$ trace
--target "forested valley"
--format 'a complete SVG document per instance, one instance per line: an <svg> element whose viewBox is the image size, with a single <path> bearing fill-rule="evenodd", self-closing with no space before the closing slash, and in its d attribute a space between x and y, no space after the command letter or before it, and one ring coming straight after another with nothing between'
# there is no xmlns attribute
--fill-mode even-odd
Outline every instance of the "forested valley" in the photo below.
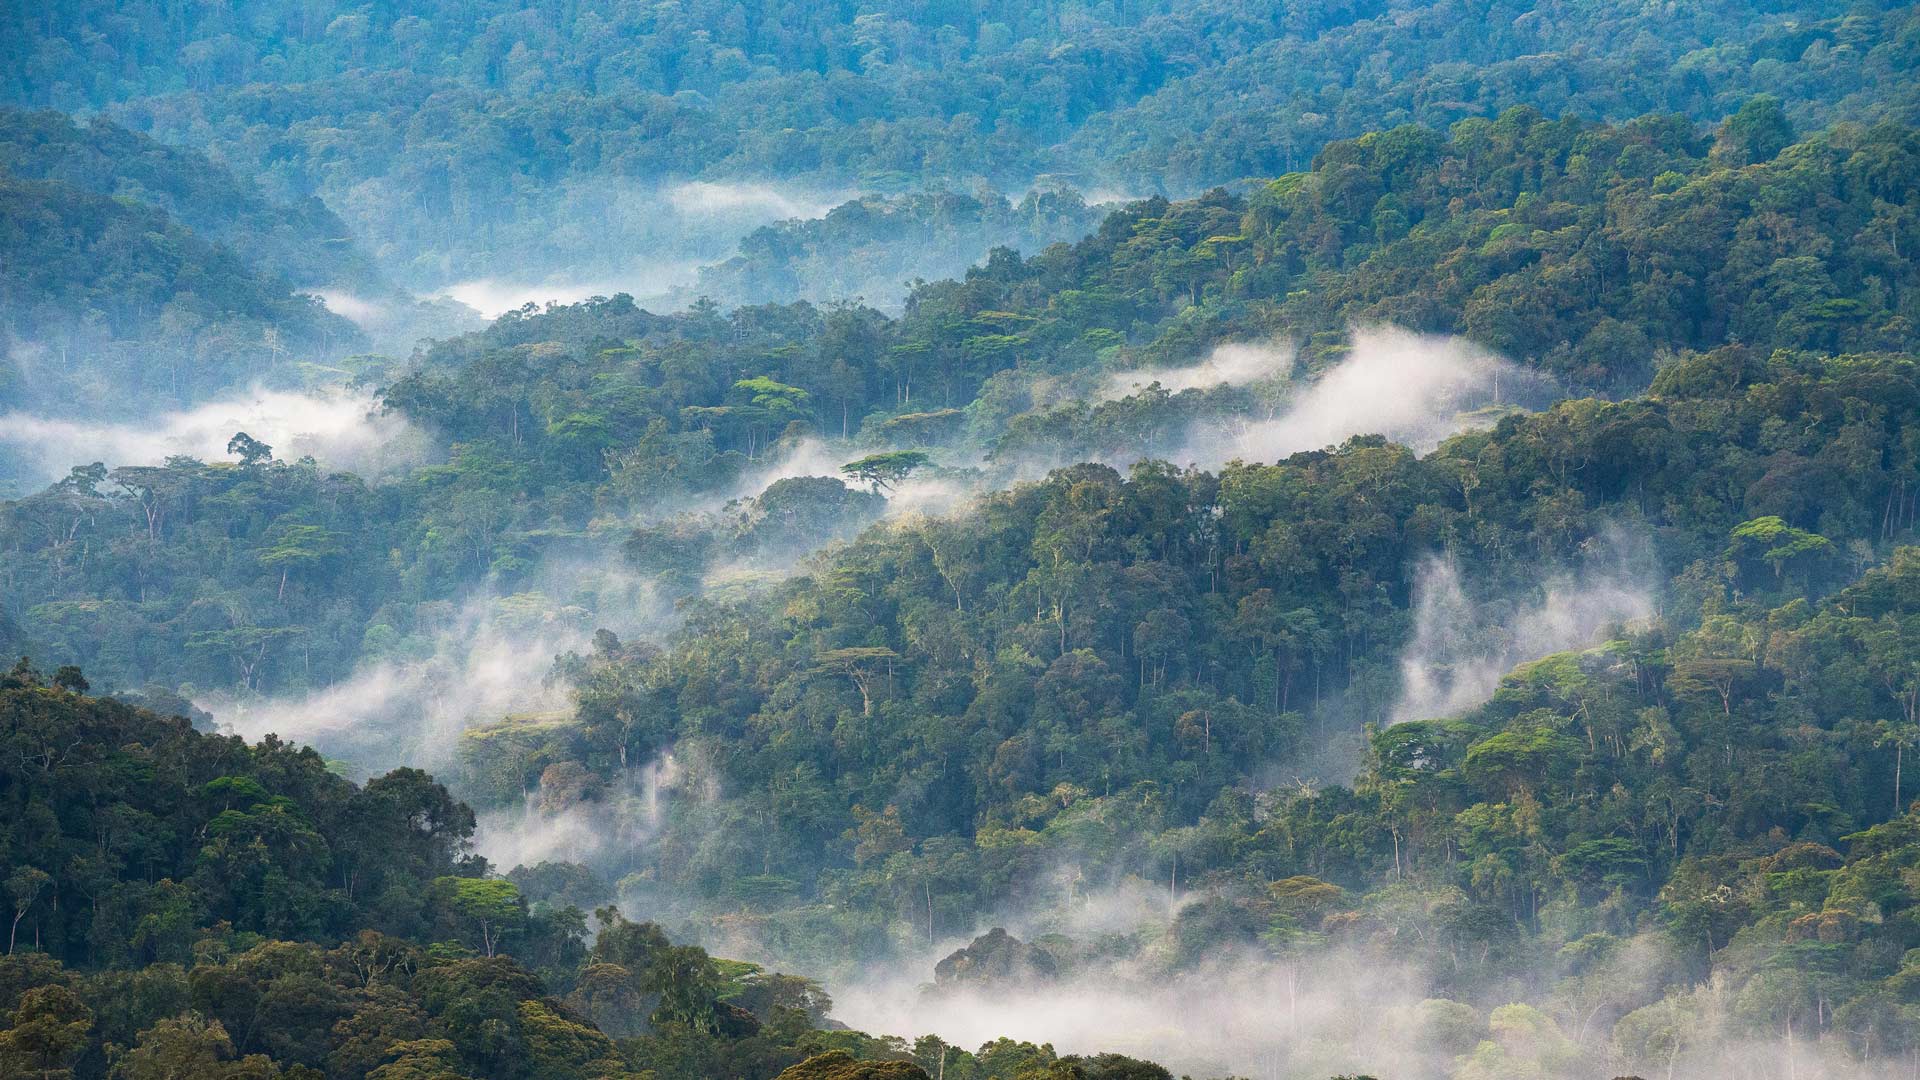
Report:
<svg viewBox="0 0 1920 1080"><path fill-rule="evenodd" d="M1920 119L1911 100L1920 18L1909 6L1787 3L1672 8L1463 4L910 6L519 4L207 7L61 4L4 15L0 184L0 885L0 1073L84 1078L1013 1080L1910 1076L1920 1056L1920 598Z"/></svg>

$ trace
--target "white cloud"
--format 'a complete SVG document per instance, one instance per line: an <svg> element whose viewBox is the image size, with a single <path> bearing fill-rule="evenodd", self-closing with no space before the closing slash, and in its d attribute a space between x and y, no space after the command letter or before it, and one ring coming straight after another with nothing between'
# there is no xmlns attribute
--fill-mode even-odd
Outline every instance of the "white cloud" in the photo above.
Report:
<svg viewBox="0 0 1920 1080"><path fill-rule="evenodd" d="M718 182L694 181L680 184L668 190L667 197L672 208L681 215L753 216L778 220L819 218L826 215L833 208L858 196L857 192L822 193L796 190L777 185L739 181Z"/></svg>
<svg viewBox="0 0 1920 1080"><path fill-rule="evenodd" d="M0 417L0 446L48 481L64 476L71 466L100 460L109 465L158 464L171 455L189 455L205 460L225 460L228 440L240 430L273 446L276 457L290 461L309 454L329 467L376 476L427 460L429 441L398 414L381 413L371 393L338 389L305 393L257 389L142 420L110 423L12 413Z"/></svg>
<svg viewBox="0 0 1920 1080"><path fill-rule="evenodd" d="M1350 352L1339 363L1302 388L1279 415L1265 419L1243 419L1237 424L1212 423L1190 435L1184 459L1213 466L1230 460L1273 461L1297 452L1335 445L1357 434L1378 434L1421 451L1429 449L1464 426L1463 413L1492 404L1511 402L1519 389L1534 390L1539 379L1461 338L1422 335L1391 327L1355 328ZM1245 359L1227 370L1243 374L1254 365Z"/></svg>
<svg viewBox="0 0 1920 1080"><path fill-rule="evenodd" d="M1434 557L1422 564L1415 586L1414 632L1400 659L1402 690L1390 718L1395 723L1454 715L1490 700L1502 677L1519 663L1591 644L1610 627L1647 621L1655 612L1652 575L1642 567L1644 553L1633 553L1622 533L1607 537L1587 564L1573 571L1552 574L1526 595L1471 600L1457 565L1450 558Z"/></svg>
<svg viewBox="0 0 1920 1080"><path fill-rule="evenodd" d="M1284 343L1231 342L1218 345L1207 358L1196 364L1184 367L1138 369L1113 373L1100 395L1101 400L1118 399L1138 392L1155 382L1170 393L1221 386L1241 386L1290 376L1295 366L1295 349Z"/></svg>

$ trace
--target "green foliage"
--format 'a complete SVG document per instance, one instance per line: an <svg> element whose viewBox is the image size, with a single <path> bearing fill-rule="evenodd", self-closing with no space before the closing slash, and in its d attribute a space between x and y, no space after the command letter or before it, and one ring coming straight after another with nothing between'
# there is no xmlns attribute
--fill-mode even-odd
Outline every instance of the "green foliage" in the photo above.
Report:
<svg viewBox="0 0 1920 1080"><path fill-rule="evenodd" d="M840 470L843 474L867 484L877 490L890 490L912 473L926 466L931 461L928 454L914 450L900 450L871 455L843 465Z"/></svg>
<svg viewBox="0 0 1920 1080"><path fill-rule="evenodd" d="M87 191L59 180L27 180L9 173L0 159L0 258L9 269L0 282L0 336L22 355L9 357L0 374L0 405L70 414L83 402L104 399L99 414L125 413L130 405L187 404L237 386L288 376L288 350L309 349L324 356L363 340L357 329L269 271L256 269L153 206Z"/></svg>
<svg viewBox="0 0 1920 1080"><path fill-rule="evenodd" d="M347 241L348 227L319 200L306 199L279 204L267 198L258 186L195 151L167 145L96 115L83 127L57 112L0 109L0 165L19 179L57 182L83 191L153 206L205 240L242 255L259 269L299 287L335 286L375 294L388 289L366 254Z"/></svg>
<svg viewBox="0 0 1920 1080"><path fill-rule="evenodd" d="M828 1030L819 985L716 959L602 908L587 944L583 909L613 888L585 867L520 867L496 878L466 853L475 818L430 776L340 780L313 751L195 732L186 721L87 696L82 664L102 685L296 692L431 649L476 593L505 621L580 620L593 600L532 593L530 567L598 550L616 530L622 550L675 603L678 630L562 658L568 709L478 726L461 740L461 783L486 803L619 792L628 772L669 745L712 798L667 799L636 884L677 899L678 915L821 968L968 931L1022 902L1072 907L1094 876L1163 883L1175 910L1150 935L967 951L1054 971L1100 949L1143 972L1190 976L1227 949L1306 957L1327 946L1423 967L1440 995L1412 1012L1462 1076L1533 1076L1582 1068L1594 1046L1647 1070L1703 1049L1708 1019L1734 1038L1792 1030L1861 1058L1914 1049L1919 828L1903 751L1920 742L1920 485L1912 13L1571 7L1554 18L1410 7L1102 6L848 18L818 5L771 22L702 7L511 11L492 3L313 14L81 5L0 35L16 98L110 104L127 122L213 147L286 205L319 191L385 252L437 253L421 275L495 266L526 235L601 210L588 179L625 182L791 166L818 178L888 189L978 168L1034 175L1119 155L1113 176L1198 190L1203 181L1279 176L1181 201L1143 199L1025 258L1007 247L948 281L913 283L894 317L858 303L709 303L657 317L625 295L514 314L423 348L380 391L383 406L431 432L445 462L368 482L235 436L238 463L77 467L67 479L0 509L1 644L28 642L59 667L0 675L0 846L12 923L0 1044L7 1070L93 1077L1165 1077L1156 1065L1002 1041L972 1054ZM204 161L105 124L81 132L55 118L8 116L6 335L85 348L75 363L18 368L0 399L86 404L96 384L185 401L354 333L289 286L350 275L359 258L315 253L338 222L283 208ZM1579 396L1415 451L1375 437L1210 472L1152 460L1218 417L1272 415L1282 382L1109 394L1113 374L1190 363L1220 343L1294 338L1308 373L1339 363L1355 323L1459 334ZM1655 538L1660 618L1530 661L1465 711L1388 725L1426 556L1441 550L1490 593L1523 597L1617 533ZM1068 236L1085 205L1069 196L860 199L817 222L761 229L707 279L732 299L788 299L843 260L834 282L873 282L909 264L874 254L877 237ZM964 513L874 525L891 490L973 439L996 480L1032 461L1139 460L1069 466L984 496ZM826 476L783 480L717 507L827 432L867 492ZM792 571L762 588L729 588L713 572L742 560ZM1677 958L1634 985L1612 984L1631 956ZM118 57L110 73L77 82L73 49ZM579 246L589 256L632 251L612 228Z"/></svg>
<svg viewBox="0 0 1920 1080"><path fill-rule="evenodd" d="M978 177L1023 188L1039 175L1109 178L1126 191L1182 190L1303 169L1327 143L1404 121L1436 128L1526 105L1553 114L1617 118L1670 112L1728 126L1741 165L1779 141L1781 109L1802 131L1839 119L1874 120L1910 107L1911 10L1877 4L1846 11L1804 0L1775 6L1666 10L1582 2L1541 18L1490 15L1466 2L1391 5L1152 2L1078 8L1072 17L1002 0L971 8L883 11L800 4L777 20L738 17L730 4L701 0L661 13L649 8L530 9L504 0L316 14L282 2L243 13L92 1L50 21L10 10L0 25L0 97L87 113L103 108L167 143L205 145L291 207L317 194L398 272L491 276L506 251L544 268L617 265L667 228L614 193L672 178L793 177L815 190L930 188L932 228L900 230L904 248L942 249L940 222L976 212L941 187L970 187ZM841 209L846 222L779 231L748 246L749 268L712 279L715 295L753 300L756 285L810 259L824 233L857 235L892 208L862 201ZM879 301L868 283L902 281L871 248L834 246L826 280ZM1405 137L1383 141L1396 170L1418 164L1428 148ZM1358 184L1340 196L1351 205L1380 195ZM945 260L921 265L924 278L959 272ZM1010 232L989 222L975 253ZM1779 96L1773 108L1741 107L1759 92ZM428 117L395 137L402 118Z"/></svg>
<svg viewBox="0 0 1920 1080"><path fill-rule="evenodd" d="M405 931L422 929L419 899L436 876L454 873L463 863L473 815L420 773L402 769L357 788L331 773L316 752L271 740L258 746L197 732L183 719L161 717L117 702L25 685L0 691L0 739L8 748L0 774L10 819L26 825L3 836L13 945L27 944L77 966L188 960L199 942L260 935L309 940L338 939L367 924Z"/></svg>
<svg viewBox="0 0 1920 1080"><path fill-rule="evenodd" d="M916 1064L902 1061L860 1061L844 1050L833 1050L812 1057L781 1072L775 1080L929 1080L928 1074Z"/></svg>
<svg viewBox="0 0 1920 1080"><path fill-rule="evenodd" d="M516 931L525 920L526 906L516 886L511 881L495 878L465 878L448 876L436 879L432 886L436 903L441 904L457 918L471 922L477 928L481 949L486 957L494 956L501 938Z"/></svg>
<svg viewBox="0 0 1920 1080"><path fill-rule="evenodd" d="M897 320L860 306L770 306L652 316L624 296L506 316L484 331L435 344L385 387L384 404L444 439L449 462L373 485L296 462L236 470L184 461L76 476L0 512L0 540L21 583L7 615L45 654L74 660L107 684L304 690L344 676L360 658L420 655L447 620L447 605L478 583L511 594L546 552L574 552L607 521L734 489L758 459L792 453L802 432L867 432L876 465L938 458L926 403L950 404L1000 463L1171 454L1192 424L1270 407L1248 386L1052 406L1041 391L1061 378L1093 395L1109 368L1186 363L1218 341L1265 336L1282 327L1305 340L1310 366L1333 362L1349 323L1389 319L1419 329L1459 332L1578 388L1652 394L1591 415L1568 409L1560 424L1594 450L1584 463L1543 444L1542 469L1584 472L1564 498L1618 500L1627 485L1703 464L1742 489L1739 522L1770 516L1835 545L1829 552L1769 545L1741 553L1740 587L1768 589L1764 572L1812 590L1836 585L1866 514L1897 533L1898 501L1865 492L1905 464L1853 469L1854 460L1903 455L1814 407L1826 444L1783 423L1790 402L1741 401L1741 415L1767 428L1739 434L1742 457L1722 462L1697 442L1721 430L1695 412L1748 386L1798 394L1823 353L1851 353L1850 387L1888 380L1885 351L1914 348L1913 234L1910 130L1891 124L1822 131L1751 167L1716 158L1703 132L1670 116L1604 126L1519 111L1437 133L1406 129L1326 147L1314 168L1239 197L1218 191L1185 203L1151 199L1111 215L1092 237L1024 259L1003 251L958 281L921 284ZM872 503L813 480L776 486L721 521L669 520L636 533L631 551L677 595L695 591L710 568L848 536L878 513ZM1289 711L1316 635L1335 630L1318 612L1312 625L1266 635L1281 712ZM1187 612L1139 620L1149 668ZM1474 484L1463 450L1434 482ZM1764 241L1747 225L1763 212L1783 221ZM1344 184L1382 193L1366 200L1334 197ZM1381 239L1387 206L1409 227ZM1450 513L1417 522L1444 540ZM1517 521L1500 534L1516 545L1534 527ZM1667 252L1658 263L1635 254L1651 243Z"/></svg>

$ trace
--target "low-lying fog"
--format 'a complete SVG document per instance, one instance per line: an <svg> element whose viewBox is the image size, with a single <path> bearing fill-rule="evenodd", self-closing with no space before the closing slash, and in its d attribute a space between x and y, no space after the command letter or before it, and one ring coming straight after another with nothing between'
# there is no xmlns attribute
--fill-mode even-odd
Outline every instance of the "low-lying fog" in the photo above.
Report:
<svg viewBox="0 0 1920 1080"><path fill-rule="evenodd" d="M1630 1075L1661 1080L1910 1080L1913 1065L1893 1058L1855 1062L1836 1043L1744 1035L1734 988L1720 978L1660 1002L1676 965L1664 946L1650 933L1627 940L1608 963L1552 987L1545 971L1535 1006L1501 1000L1462 1002L1444 998L1434 974L1413 963L1382 962L1378 953L1332 949L1290 958L1224 951L1200 970L1175 976L1156 974L1149 964L1100 965L1059 978L933 987L931 955L913 972L882 972L829 985L836 1017L856 1029L911 1038L928 1033L969 1050L1001 1037L1051 1044L1059 1054L1115 1052L1153 1060L1181 1075L1259 1080L1313 1080L1362 1075L1394 1080L1581 1080Z"/></svg>
<svg viewBox="0 0 1920 1080"><path fill-rule="evenodd" d="M689 181L657 188L635 188L602 184L573 186L568 194L567 222L545 238L553 253L491 263L506 268L482 276L448 275L427 271L428 290L458 301L490 319L527 305L570 304L592 297L626 293L647 309L663 313L687 304L702 267L734 256L741 240L755 229L778 222L823 217L836 206L859 196L859 190L814 188L782 183L740 179L723 181ZM569 231L579 231L579 243L562 242Z"/></svg>
<svg viewBox="0 0 1920 1080"><path fill-rule="evenodd" d="M1658 999L1673 966L1650 934L1633 940L1617 960L1570 990L1544 973L1528 997L1540 1008L1437 999L1443 981L1411 962L1381 966L1376 952L1310 951L1294 957L1219 949L1196 969L1170 975L1160 951L1178 911L1206 895L1127 879L1002 912L995 920L1026 941L1113 942L1118 934L1140 943L1117 959L1090 959L1047 979L932 986L934 963L990 924L936 942L908 947L879 970L847 962L829 980L837 1018L861 1030L910 1036L930 1033L968 1048L1002 1036L1050 1043L1061 1052L1122 1051L1198 1076L1309 1078L1356 1074L1415 1079L1489 1075L1572 1080L1626 1070L1676 1079L1736 1076L1807 1080L1905 1075L1893 1063L1850 1068L1823 1046L1735 1039L1729 990L1716 983L1615 1027L1632 1009ZM570 688L547 679L557 653L585 649L594 628L609 625L624 637L660 635L674 615L609 551L546 564L522 593L476 597L406 654L371 655L350 679L311 694L283 699L199 698L223 726L254 738L270 732L315 745L369 773L397 761L444 769L469 731L513 715L528 724L569 715ZM1236 457L1262 460L1376 431L1428 448L1525 381L1513 367L1461 342L1377 328L1356 333L1351 353L1313 381L1294 381L1294 354L1282 345L1226 345L1191 366L1116 376L1102 396L1126 395L1150 381L1174 390L1285 381L1269 414L1195 428L1181 445L1207 465ZM1618 532L1598 540L1583 561L1503 585L1465 580L1456 566L1438 555L1420 566L1393 722L1454 714L1484 701L1515 663L1585 645L1618 626L1649 618L1656 609L1647 539ZM644 866L675 799L714 803L712 771L670 752L634 765L599 799L571 802L535 788L520 804L482 810L476 847L503 870L553 859L590 863L612 880ZM362 396L255 393L171 416L147 429L31 420L0 427L121 461L157 460L180 451L217 459L234 429L342 465L404 436ZM813 438L783 445L734 485L688 509L707 514L789 477L832 476L858 452ZM943 477L902 483L890 509L957 513L978 488ZM626 893L635 918L684 909L678 898ZM716 950L782 965L750 941L710 940ZM44 449L47 463L70 464L72 450ZM1660 1009L1686 1009L1685 1023L1666 1023Z"/></svg>
<svg viewBox="0 0 1920 1080"><path fill-rule="evenodd" d="M242 431L272 446L276 457L287 462L311 455L324 466L375 478L428 461L432 442L399 415L382 412L370 391L338 389L303 392L255 389L137 421L100 423L15 412L0 416L0 468L10 464L15 475L48 483L65 476L73 465L98 461L113 466L163 463L169 456L186 455L209 461L230 460L225 447L234 434Z"/></svg>

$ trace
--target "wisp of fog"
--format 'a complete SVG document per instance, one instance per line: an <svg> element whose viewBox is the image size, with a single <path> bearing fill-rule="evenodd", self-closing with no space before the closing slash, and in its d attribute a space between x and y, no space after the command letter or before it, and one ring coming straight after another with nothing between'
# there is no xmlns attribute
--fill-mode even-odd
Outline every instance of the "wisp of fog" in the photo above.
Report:
<svg viewBox="0 0 1920 1080"><path fill-rule="evenodd" d="M203 695L194 701L225 727L254 740L268 733L307 743L372 775L397 763L440 769L456 759L463 735L475 726L511 718L567 715L572 703L569 685L548 678L557 656L586 649L594 629L605 627L630 637L661 633L670 625L674 613L656 597L651 581L626 571L616 554L590 553L546 559L525 577L523 591L506 595L483 591L467 599L436 625L421 628L389 654L372 654L346 679L308 693L271 697L228 693Z"/></svg>
<svg viewBox="0 0 1920 1080"><path fill-rule="evenodd" d="M1402 691L1390 717L1393 723L1452 716L1489 700L1505 674L1522 662L1593 644L1604 630L1646 621L1656 613L1651 558L1644 542L1634 543L1622 530L1610 530L1578 566L1544 575L1537 584L1516 594L1472 599L1457 563L1450 557L1435 555L1424 561L1416 577L1413 634L1401 657Z"/></svg>
<svg viewBox="0 0 1920 1080"><path fill-rule="evenodd" d="M702 267L733 255L739 240L755 229L782 220L819 218L841 203L858 197L858 191L826 191L762 181L688 181L662 187L633 188L578 182L568 188L608 224L597 239L610 235L628 238L620 253L607 252L584 273L578 265L533 265L517 274L457 280L440 288L438 292L492 319L528 305L567 304L625 293L655 312L674 310L693 298L685 293L698 278Z"/></svg>
<svg viewBox="0 0 1920 1080"><path fill-rule="evenodd" d="M1295 370L1297 355L1292 345L1284 343L1228 342L1218 346L1204 359L1196 364L1180 367L1132 369L1111 374L1098 396L1099 400L1116 400L1132 395L1156 383L1171 394L1191 389L1202 390L1220 386L1240 386L1287 379Z"/></svg>
<svg viewBox="0 0 1920 1080"><path fill-rule="evenodd" d="M97 461L110 465L161 464L168 456L187 455L210 461L225 460L228 440L242 431L272 446L276 457L289 461L310 455L325 466L376 478L427 461L431 442L401 416L381 411L371 392L335 388L305 393L257 389L137 421L101 423L12 412L0 418L0 449L49 482L63 476L74 464Z"/></svg>
<svg viewBox="0 0 1920 1080"><path fill-rule="evenodd" d="M1429 450L1470 423L1464 414L1483 407L1511 402L1523 389L1537 396L1539 379L1462 338L1418 334L1395 327L1375 326L1352 329L1350 351L1335 366L1300 388L1278 415L1197 426L1176 459L1213 467L1231 460L1274 461L1296 452L1335 445L1357 434L1377 434L1420 451ZM1218 352L1200 366L1166 373L1159 380L1167 387L1243 384L1284 375L1293 368L1293 353L1275 348Z"/></svg>

